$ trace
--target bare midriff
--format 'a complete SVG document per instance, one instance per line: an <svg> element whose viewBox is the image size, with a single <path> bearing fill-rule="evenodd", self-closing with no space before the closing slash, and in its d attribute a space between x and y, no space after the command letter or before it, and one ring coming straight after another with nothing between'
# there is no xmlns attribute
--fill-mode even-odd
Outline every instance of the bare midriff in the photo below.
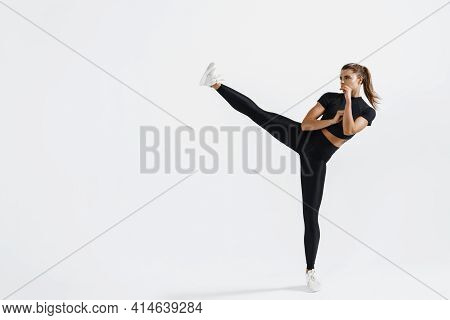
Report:
<svg viewBox="0 0 450 320"><path fill-rule="evenodd" d="M347 139L343 139L336 136L326 129L324 128L321 130L325 137L335 146L339 148L340 147L347 141Z"/></svg>

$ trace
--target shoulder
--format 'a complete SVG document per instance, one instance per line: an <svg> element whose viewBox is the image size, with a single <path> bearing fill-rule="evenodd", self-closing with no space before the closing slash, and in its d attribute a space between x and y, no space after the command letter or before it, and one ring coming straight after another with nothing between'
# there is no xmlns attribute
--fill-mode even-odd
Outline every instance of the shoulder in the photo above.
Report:
<svg viewBox="0 0 450 320"><path fill-rule="evenodd" d="M327 95L331 98L340 98L342 96L343 98L343 94L342 93L334 92L326 92Z"/></svg>
<svg viewBox="0 0 450 320"><path fill-rule="evenodd" d="M375 118L376 116L376 110L365 102L364 107L360 115L368 121L368 125L370 126Z"/></svg>
<svg viewBox="0 0 450 320"><path fill-rule="evenodd" d="M326 102L332 101L338 99L340 94L335 92L326 92L322 94L318 100L319 102L324 101L328 101Z"/></svg>
<svg viewBox="0 0 450 320"><path fill-rule="evenodd" d="M364 105L363 112L370 114L376 115L376 110L371 106L364 101Z"/></svg>

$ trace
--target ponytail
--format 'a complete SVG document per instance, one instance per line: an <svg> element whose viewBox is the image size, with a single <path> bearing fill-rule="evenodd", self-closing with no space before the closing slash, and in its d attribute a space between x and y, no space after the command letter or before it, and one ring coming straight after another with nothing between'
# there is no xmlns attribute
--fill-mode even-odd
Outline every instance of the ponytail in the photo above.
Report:
<svg viewBox="0 0 450 320"><path fill-rule="evenodd" d="M380 101L379 103L380 98L374 90L373 88L371 76L370 72L367 67L363 66L362 65L363 81L363 87L365 94L372 105L377 110L376 105L380 103Z"/></svg>

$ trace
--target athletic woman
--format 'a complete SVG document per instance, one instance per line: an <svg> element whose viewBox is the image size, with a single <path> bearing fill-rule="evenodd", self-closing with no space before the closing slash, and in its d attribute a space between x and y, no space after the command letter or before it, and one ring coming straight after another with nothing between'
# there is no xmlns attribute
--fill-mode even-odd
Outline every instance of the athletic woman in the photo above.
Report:
<svg viewBox="0 0 450 320"><path fill-rule="evenodd" d="M327 163L335 152L347 141L367 126L371 126L376 114L375 107L380 99L373 89L370 71L366 67L355 63L350 63L343 66L340 73L340 89L343 93L326 92L318 99L316 105L310 109L301 123L276 113L264 110L257 106L250 98L222 83L224 79L215 74L215 64L211 61L200 81L200 85L212 87L235 109L248 117L278 140L299 154L301 165L301 178L304 226L304 245L306 260L306 282L309 289L314 292L320 290L321 286L314 268L320 237L320 232L318 220L319 210L323 194ZM364 101L360 94L360 87L363 86L364 92L374 109Z"/></svg>

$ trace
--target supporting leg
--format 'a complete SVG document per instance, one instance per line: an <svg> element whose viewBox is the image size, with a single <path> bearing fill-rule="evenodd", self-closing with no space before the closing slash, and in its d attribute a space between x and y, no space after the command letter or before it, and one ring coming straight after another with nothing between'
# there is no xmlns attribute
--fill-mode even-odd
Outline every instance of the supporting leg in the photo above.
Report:
<svg viewBox="0 0 450 320"><path fill-rule="evenodd" d="M304 239L304 244L307 266L307 270L314 269L315 260L317 254L320 237L320 231L318 219L320 206L323 194L326 171L326 162L322 160L316 160L309 158L307 163L303 157L301 157L301 173L302 194L303 204L303 214L305 230ZM310 170L308 172L304 172L305 166L309 166Z"/></svg>

